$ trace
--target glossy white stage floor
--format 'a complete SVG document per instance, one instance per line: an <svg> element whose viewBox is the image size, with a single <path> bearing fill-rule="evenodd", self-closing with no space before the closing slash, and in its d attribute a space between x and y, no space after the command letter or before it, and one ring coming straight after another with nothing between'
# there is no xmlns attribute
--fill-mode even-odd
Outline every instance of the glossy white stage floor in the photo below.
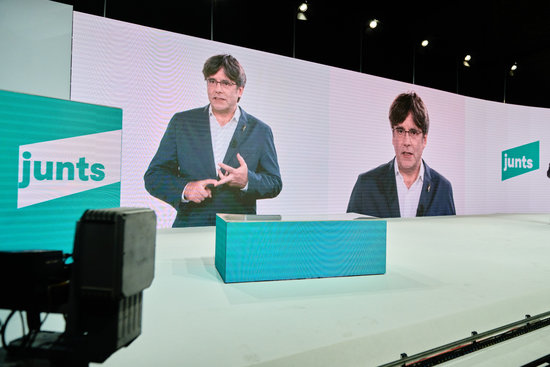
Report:
<svg viewBox="0 0 550 367"><path fill-rule="evenodd" d="M472 331L482 332L523 319L526 314L535 315L550 311L550 214L505 214L497 215L388 219L387 238L387 273L383 275L229 284L224 284L214 266L215 227L161 230L158 234L155 278L151 287L144 291L143 334L129 346L118 351L105 362L103 366L263 366L340 366L376 366L399 359L402 352L411 355L470 336ZM550 353L550 326L447 363L452 366L493 365L518 366Z"/></svg>

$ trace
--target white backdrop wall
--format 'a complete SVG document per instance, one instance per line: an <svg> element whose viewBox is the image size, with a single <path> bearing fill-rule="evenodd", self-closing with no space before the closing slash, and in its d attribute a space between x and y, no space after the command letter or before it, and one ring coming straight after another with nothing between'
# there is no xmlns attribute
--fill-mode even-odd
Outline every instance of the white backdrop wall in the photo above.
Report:
<svg viewBox="0 0 550 367"><path fill-rule="evenodd" d="M149 206L158 213L160 228L170 226L176 213L170 206L150 196L144 189L143 176L173 113L208 104L206 86L201 72L204 61L216 53L231 53L244 65L248 80L240 105L249 113L269 124L273 130L284 188L277 198L258 201L258 214L287 214L344 213L357 175L392 159L394 155L388 118L389 105L399 93L414 90L422 97L428 109L431 122L424 158L428 164L449 179L453 186L457 215L508 212L548 212L550 208L550 181L546 176L549 157L550 129L550 110L502 104L470 98L419 86L244 48L75 12L72 63L72 100L123 108L123 137L121 206ZM501 151L540 140L540 169L505 181L501 181Z"/></svg>
<svg viewBox="0 0 550 367"><path fill-rule="evenodd" d="M464 122L466 129L466 199L464 209L466 213L489 213L550 212L550 180L547 176L550 160L550 110L546 109L514 105L510 105L468 98L466 118ZM502 162L500 152L535 141L540 141L540 166L538 170L503 181L501 179Z"/></svg>
<svg viewBox="0 0 550 367"><path fill-rule="evenodd" d="M1 52L0 63L0 89L17 92L64 99L70 99L71 48L73 6L46 0L0 0L0 48Z"/></svg>

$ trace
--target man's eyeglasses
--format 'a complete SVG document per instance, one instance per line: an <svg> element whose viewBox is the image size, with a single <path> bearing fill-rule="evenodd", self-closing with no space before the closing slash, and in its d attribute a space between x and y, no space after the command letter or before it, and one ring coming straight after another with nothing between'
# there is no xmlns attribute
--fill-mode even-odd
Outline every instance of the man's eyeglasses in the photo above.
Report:
<svg viewBox="0 0 550 367"><path fill-rule="evenodd" d="M214 87L218 84L220 84L223 89L227 89L235 85L236 85L236 83L228 80L224 80L218 81L216 79L212 78L208 78L207 80L206 78L207 85L210 87Z"/></svg>
<svg viewBox="0 0 550 367"><path fill-rule="evenodd" d="M407 130L401 127L396 127L392 129L396 135L400 138L404 138L408 132L409 136L413 139L418 138L424 133L420 130L416 129L411 129Z"/></svg>

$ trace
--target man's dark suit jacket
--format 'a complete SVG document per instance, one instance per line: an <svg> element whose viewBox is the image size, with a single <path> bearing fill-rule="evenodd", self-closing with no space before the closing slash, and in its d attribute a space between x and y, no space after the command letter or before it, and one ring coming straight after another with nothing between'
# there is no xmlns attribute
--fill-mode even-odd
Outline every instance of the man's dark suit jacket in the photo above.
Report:
<svg viewBox="0 0 550 367"><path fill-rule="evenodd" d="M395 173L394 166L395 158L388 163L362 174L358 177L349 201L347 212L351 212L383 218L400 217L400 212ZM431 168L423 161L425 169L423 185L417 210L416 216L456 215L451 183L444 177Z"/></svg>
<svg viewBox="0 0 550 367"><path fill-rule="evenodd" d="M212 189L212 197L198 204L191 202L183 203L181 198L184 188L188 182L206 179L218 179L213 153L209 120L209 106L177 113L173 116L161 141L159 147L144 176L145 188L151 195L168 203L177 210L177 215L172 227L201 226L215 225L215 218L217 213L256 214L256 199L276 197L283 187L271 128L267 125L241 109L241 115L224 159L223 163L236 168L240 166L235 154L240 153L248 167L248 187L246 191L224 185Z"/></svg>

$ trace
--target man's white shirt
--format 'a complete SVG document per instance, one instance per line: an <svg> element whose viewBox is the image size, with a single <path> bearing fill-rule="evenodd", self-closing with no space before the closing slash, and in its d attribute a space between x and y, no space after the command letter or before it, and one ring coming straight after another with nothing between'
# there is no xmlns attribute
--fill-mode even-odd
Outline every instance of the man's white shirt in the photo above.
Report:
<svg viewBox="0 0 550 367"><path fill-rule="evenodd" d="M212 108L210 105L209 110L209 114L210 128L215 167L216 173L219 168L218 163L222 163L230 144L239 120L241 113L240 109L238 106L233 116L229 122L223 126L220 125L212 112Z"/></svg>
<svg viewBox="0 0 550 367"><path fill-rule="evenodd" d="M399 171L397 162L395 160L394 165L398 198L399 202L400 214L401 217L415 217L416 215L420 197L422 189L425 169L423 161L421 162L420 169L418 176L414 183L408 189L405 183L403 177Z"/></svg>

